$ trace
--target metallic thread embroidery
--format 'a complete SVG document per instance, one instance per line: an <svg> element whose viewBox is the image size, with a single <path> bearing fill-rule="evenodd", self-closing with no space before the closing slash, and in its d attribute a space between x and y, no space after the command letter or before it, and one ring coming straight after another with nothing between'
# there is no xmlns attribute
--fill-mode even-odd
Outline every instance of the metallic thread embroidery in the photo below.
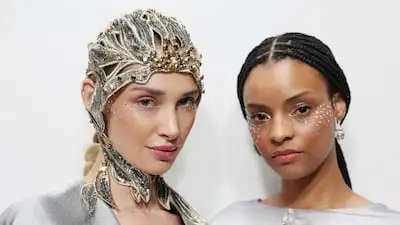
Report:
<svg viewBox="0 0 400 225"><path fill-rule="evenodd" d="M99 140L106 160L98 172L95 182L87 184L82 187L81 194L90 214L94 214L97 198L101 198L110 208L118 209L110 192L110 179L115 179L118 184L129 187L134 201L138 203L149 203L151 195L151 183L154 182L159 202L166 210L171 210L171 203L180 214L185 223L197 225L207 224L200 216L182 197L166 184L162 177L147 174L134 167L126 161L118 151L114 149L105 132L105 122L103 116L104 109L111 96L123 87L131 83L146 84L153 74L159 72L176 72L192 74L202 94L204 93L203 76L200 72L201 56L193 45L190 37L185 27L174 18L164 16L154 10L138 10L116 19L109 25L105 31L100 33L96 42L89 44L89 63L86 76L94 80L95 84L91 105L88 111L91 121L99 135Z"/></svg>

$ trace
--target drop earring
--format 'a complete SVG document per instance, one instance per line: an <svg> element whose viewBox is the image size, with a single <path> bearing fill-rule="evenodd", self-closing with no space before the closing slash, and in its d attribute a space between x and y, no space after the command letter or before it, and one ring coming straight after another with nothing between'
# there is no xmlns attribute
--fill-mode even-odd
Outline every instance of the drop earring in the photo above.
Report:
<svg viewBox="0 0 400 225"><path fill-rule="evenodd" d="M340 120L336 119L335 120L335 138L338 140L343 140L345 136L345 133L342 127Z"/></svg>

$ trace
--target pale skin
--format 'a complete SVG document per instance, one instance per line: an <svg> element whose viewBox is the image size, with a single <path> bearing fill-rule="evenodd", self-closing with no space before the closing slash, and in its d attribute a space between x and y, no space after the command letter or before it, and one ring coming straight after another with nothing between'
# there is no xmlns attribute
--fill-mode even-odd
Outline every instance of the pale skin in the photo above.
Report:
<svg viewBox="0 0 400 225"><path fill-rule="evenodd" d="M168 171L176 159L159 160L148 147L162 145L172 145L177 147L177 151L181 150L195 120L196 114L196 109L200 95L199 89L191 75L182 73L154 73L147 84L142 85L136 84L130 84L113 97L104 114L107 128L107 134L115 148L119 150L126 160L138 169L150 174L161 175ZM179 216L166 211L160 206L154 193L152 193L151 201L147 204L137 204L132 200L129 188L116 184L115 180L110 178L112 195L119 210L113 210L120 225L127 225L138 224L142 225L151 224L164 224L169 225L182 224ZM89 107L94 85L94 81L90 79L85 79L82 86L82 96L85 106ZM90 182L94 180L103 159L103 155L99 153L95 163L85 178L85 182Z"/></svg>
<svg viewBox="0 0 400 225"><path fill-rule="evenodd" d="M357 208L370 204L370 201L354 192L346 185L342 177L337 163L334 139L335 125L335 119L342 120L346 113L346 104L342 97L337 93L330 95L326 81L320 73L309 65L295 60L285 59L280 61L256 66L250 73L244 87L244 102L253 139L261 155L265 160L277 173L282 179L281 191L276 195L263 200L263 203L275 206L302 209L322 209ZM275 160L273 156L274 152L284 149L294 149L300 152L293 161L286 163L281 163Z"/></svg>

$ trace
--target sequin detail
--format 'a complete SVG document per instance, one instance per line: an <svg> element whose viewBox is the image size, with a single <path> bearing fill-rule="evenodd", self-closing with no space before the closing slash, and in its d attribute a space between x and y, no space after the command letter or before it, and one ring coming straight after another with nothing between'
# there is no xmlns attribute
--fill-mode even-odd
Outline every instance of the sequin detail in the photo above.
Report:
<svg viewBox="0 0 400 225"><path fill-rule="evenodd" d="M141 84L146 84L154 73L161 72L168 72L186 73L192 75L201 93L204 93L203 76L200 71L201 61L201 56L195 48L185 27L174 18L162 15L154 10L137 10L112 21L106 29L98 35L97 41L89 44L89 60L86 77L95 80L94 92L88 112L92 123L98 134L105 160L96 177L95 182L83 186L81 192L82 197L89 211L94 214L97 199L104 201L110 208L118 210L111 193L110 184L110 179L114 179L119 184L129 188L133 199L136 203L149 203L151 195L151 183L154 182L158 200L166 210L170 210L173 204L185 222L192 225L203 225L207 224L200 216L184 199L165 183L162 177L147 174L129 164L113 146L105 133L105 122L103 116L106 104L110 102L110 97L130 83Z"/></svg>

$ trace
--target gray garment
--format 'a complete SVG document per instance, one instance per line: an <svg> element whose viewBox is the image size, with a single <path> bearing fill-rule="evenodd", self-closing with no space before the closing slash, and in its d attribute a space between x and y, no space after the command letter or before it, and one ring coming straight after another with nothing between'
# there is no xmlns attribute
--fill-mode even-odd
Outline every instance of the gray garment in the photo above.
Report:
<svg viewBox="0 0 400 225"><path fill-rule="evenodd" d="M288 220L292 219L292 222L287 222L286 225L400 225L400 213L391 210L381 204L371 204L362 208L352 209L313 210L293 210L291 214L289 209L271 206L262 203L256 200L234 203L226 208L215 217L211 224L212 225L282 225L285 215Z"/></svg>
<svg viewBox="0 0 400 225"><path fill-rule="evenodd" d="M0 225L119 225L119 224L112 210L102 201L97 201L97 207L94 215L90 215L88 210L80 195L81 186L84 184L79 182L60 194L42 196L31 200L29 200L14 204L4 211L0 216Z"/></svg>

